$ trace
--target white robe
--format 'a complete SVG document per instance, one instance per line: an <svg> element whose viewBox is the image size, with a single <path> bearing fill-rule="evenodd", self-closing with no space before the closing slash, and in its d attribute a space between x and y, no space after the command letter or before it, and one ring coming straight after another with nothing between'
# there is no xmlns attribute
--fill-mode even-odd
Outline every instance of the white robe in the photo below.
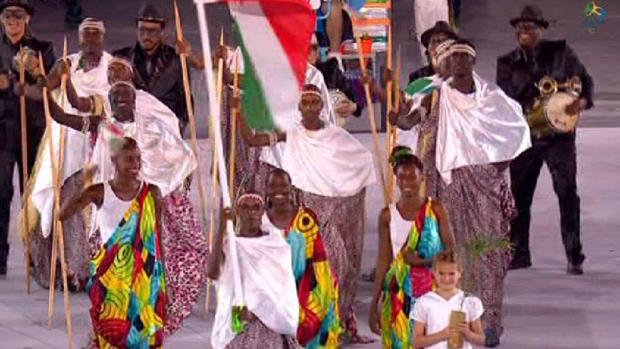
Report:
<svg viewBox="0 0 620 349"><path fill-rule="evenodd" d="M299 305L296 285L291 263L291 249L282 235L274 234L269 234L264 236L255 238L234 237L237 249L243 294L243 304L267 327L277 333L284 335L296 336L299 318ZM240 304L240 294L235 291L230 256L226 255L220 276L216 283L217 297L217 307L212 332L211 345L216 349L224 348L234 339L235 335L232 330L232 306ZM222 250L229 251L226 240Z"/></svg>
<svg viewBox="0 0 620 349"><path fill-rule="evenodd" d="M310 64L307 65L305 84L312 84L318 87L321 91L324 106L320 117L326 122L332 125L338 125L338 118L335 113L332 106L328 88L325 82L322 74L317 68ZM282 158L284 149L283 144L279 143L271 147L263 147L261 150L260 160L278 168L282 168ZM301 116L299 113L295 113L289 120L290 122L286 125L284 125L284 131L295 127L295 125L301 121Z"/></svg>
<svg viewBox="0 0 620 349"><path fill-rule="evenodd" d="M313 194L331 197L346 197L355 195L368 186L376 182L375 168L371 152L349 133L345 130L339 127L327 124L323 129L316 131L309 131L299 125L287 132L282 161L283 169L289 173L293 185L302 190Z"/></svg>
<svg viewBox="0 0 620 349"><path fill-rule="evenodd" d="M441 88L439 104L439 118L436 147L436 166L444 181L449 184L451 180L451 170L466 166L487 164L512 160L531 146L530 129L523 115L521 105L509 97L498 87L494 84L487 82L474 73L475 92L469 96L449 86L450 80L446 81Z"/></svg>
<svg viewBox="0 0 620 349"><path fill-rule="evenodd" d="M41 155L39 171L37 172L32 191L32 201L41 216L40 221L42 232L45 237L49 235L52 222L52 215L54 203L52 176L52 170L47 139L43 139L41 149ZM60 172L62 175L62 182L80 170L89 156L89 136L52 121L52 141L54 148L55 156L59 157L60 139L60 129L65 128L64 169ZM79 68L81 52L67 56L71 63L71 81L79 97L84 97L95 95L103 95L106 99L109 89L107 70L108 64L112 57L108 52L104 52L99 65L95 68L87 72ZM73 108L67 101L63 104L56 92L54 97L61 107L68 113L79 115L86 115Z"/></svg>

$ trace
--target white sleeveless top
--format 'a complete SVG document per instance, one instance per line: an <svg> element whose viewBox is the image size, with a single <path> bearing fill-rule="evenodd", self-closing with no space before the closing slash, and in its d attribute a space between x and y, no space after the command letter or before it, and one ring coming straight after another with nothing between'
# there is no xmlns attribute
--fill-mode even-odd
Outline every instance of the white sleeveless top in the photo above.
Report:
<svg viewBox="0 0 620 349"><path fill-rule="evenodd" d="M98 229L100 233L102 243L105 244L110 237L111 237L121 221L121 220L131 205L134 199L127 201L118 198L112 189L108 181L103 182L104 190L103 203L96 213L93 227L91 234L95 232ZM137 196L140 193L143 187L144 183L141 183Z"/></svg>
<svg viewBox="0 0 620 349"><path fill-rule="evenodd" d="M414 222L405 220L401 215L396 206L396 204L389 204L390 218L390 237L392 246L393 256L395 258L407 240L410 231Z"/></svg>

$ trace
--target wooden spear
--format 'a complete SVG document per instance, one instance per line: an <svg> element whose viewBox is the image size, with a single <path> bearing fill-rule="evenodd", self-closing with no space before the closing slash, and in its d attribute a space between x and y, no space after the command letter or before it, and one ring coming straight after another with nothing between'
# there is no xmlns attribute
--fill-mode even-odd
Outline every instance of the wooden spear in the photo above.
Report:
<svg viewBox="0 0 620 349"><path fill-rule="evenodd" d="M394 147L393 136L394 129L389 121L389 116L393 109L394 111L393 102L393 85L392 81L393 77L391 76L386 85L387 95L387 106L386 110L387 114L386 131L386 153L388 157ZM388 32L387 59L387 68L393 76L393 46L392 30L390 25ZM389 162L386 162L386 166L388 193L388 199L390 203L394 201L393 193L394 185L394 174Z"/></svg>
<svg viewBox="0 0 620 349"><path fill-rule="evenodd" d="M58 257L57 258L58 244L58 234L52 232L52 246L50 266L50 273L48 305L48 328L51 329L55 308L55 294L56 272L57 270L56 265ZM65 134L65 128L61 126L59 152L60 150L59 156L60 160L59 168L64 169L64 156ZM61 77L61 98L65 99L67 98L66 91L67 77L64 73ZM65 35L63 45L63 61L66 61L68 54L67 38ZM62 184L62 180L59 181L52 184L60 188ZM46 137L51 138L51 128L48 128L49 132L46 132ZM50 155L54 154L54 150L50 148ZM53 231L57 231L55 227L52 227ZM52 142L48 140L48 146ZM55 160L55 156L50 158ZM63 109L64 107L64 101L63 103Z"/></svg>
<svg viewBox="0 0 620 349"><path fill-rule="evenodd" d="M235 196L235 181L236 159L236 147L237 125L237 119L239 111L234 103L232 103L231 112L231 138L230 143L229 166L229 177L230 195L233 199ZM239 97L239 88L238 57L239 56L235 55L234 66L235 64L235 69L233 77L233 98L235 99Z"/></svg>
<svg viewBox="0 0 620 349"><path fill-rule="evenodd" d="M52 178L54 190L55 203L54 208L54 223L53 234L57 234L58 247L60 254L62 279L63 285L65 312L69 343L69 348L73 349L73 333L71 315L71 307L68 283L67 268L65 253L64 238L64 233L62 223L59 218L60 210L60 203L61 195L60 184L62 180L59 171L59 169L53 145L53 141L52 119L50 111L47 87L43 87L43 100L47 129L47 139L52 169ZM41 54L39 54L39 60L41 72L45 77L45 72ZM52 317L48 318L48 324L51 328ZM62 150L59 151L60 161L64 161L62 158ZM51 290L55 285L50 285Z"/></svg>
<svg viewBox="0 0 620 349"><path fill-rule="evenodd" d="M389 198L385 181L384 168L383 169L384 159L381 150L379 137L377 131L374 108L370 88L368 82L364 81L364 87L368 108L368 113L372 135L375 155L377 162L377 167L379 171L380 180L383 192L384 205L387 206L389 203ZM361 47L361 40L359 35L356 35L356 41L358 49L360 68L363 76L366 76L366 69L364 57Z"/></svg>
<svg viewBox="0 0 620 349"><path fill-rule="evenodd" d="M31 293L30 254L29 210L28 200L29 200L28 177L28 140L25 91L20 97L21 129L22 165L22 194L23 226L25 234L26 286L27 294ZM23 48L20 48L20 62L19 81L21 86L25 86L25 61Z"/></svg>
<svg viewBox="0 0 620 349"><path fill-rule="evenodd" d="M201 210L202 226L205 227L207 223L207 218L206 192L202 181L199 151L197 140L197 130L192 100L188 67L187 62L187 56L184 54L180 54L180 59L182 71L185 94L185 99L187 107L190 128L191 142L192 147L197 163L196 174L200 200ZM174 0L174 6L177 40L183 41L184 39L179 11L176 0Z"/></svg>

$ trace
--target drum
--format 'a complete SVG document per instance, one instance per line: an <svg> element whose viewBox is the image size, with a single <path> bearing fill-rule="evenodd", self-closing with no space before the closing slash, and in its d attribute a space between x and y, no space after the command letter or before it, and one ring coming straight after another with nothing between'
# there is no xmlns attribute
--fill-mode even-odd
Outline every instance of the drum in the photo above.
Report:
<svg viewBox="0 0 620 349"><path fill-rule="evenodd" d="M537 100L532 110L528 116L528 123L531 129L532 135L537 138L541 138L558 133L568 133L573 132L577 125L580 117L579 113L571 115L565 114L565 108L576 100L577 97L573 94L564 92L557 92L546 98L541 100Z"/></svg>

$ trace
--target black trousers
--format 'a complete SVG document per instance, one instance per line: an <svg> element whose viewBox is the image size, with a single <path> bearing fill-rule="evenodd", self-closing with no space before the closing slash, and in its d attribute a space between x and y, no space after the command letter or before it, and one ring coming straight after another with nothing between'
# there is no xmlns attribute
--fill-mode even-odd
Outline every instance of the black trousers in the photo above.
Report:
<svg viewBox="0 0 620 349"><path fill-rule="evenodd" d="M512 162L510 168L513 194L518 212L517 218L513 220L511 228L511 241L515 247L515 261L530 261L529 240L530 232L531 206L537 182L543 163L547 165L551 173L554 190L558 198L561 218L561 232L567 258L570 263L581 264L585 258L580 240L580 199L577 193L576 176L576 155L575 134L573 133L532 140L533 146Z"/></svg>
<svg viewBox="0 0 620 349"><path fill-rule="evenodd" d="M6 266L9 252L8 236L9 232L10 215L11 201L14 193L13 182L14 167L17 166L19 172L20 192L23 192L24 184L22 178L23 169L22 164L21 135L19 130L0 121L0 268ZM43 128L30 128L28 136L28 167L29 175L34 164L36 155L44 130Z"/></svg>

